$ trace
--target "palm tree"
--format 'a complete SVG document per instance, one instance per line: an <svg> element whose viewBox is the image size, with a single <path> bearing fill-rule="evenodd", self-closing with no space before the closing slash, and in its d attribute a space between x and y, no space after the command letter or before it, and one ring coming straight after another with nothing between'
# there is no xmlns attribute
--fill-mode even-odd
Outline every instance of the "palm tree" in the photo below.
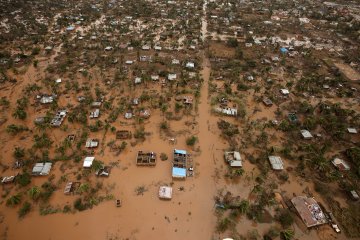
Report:
<svg viewBox="0 0 360 240"><path fill-rule="evenodd" d="M239 211L243 214L247 212L249 208L249 202L246 200L242 200L240 203L239 207Z"/></svg>
<svg viewBox="0 0 360 240"><path fill-rule="evenodd" d="M295 233L292 229L285 229L287 230L283 230L281 233L282 239L286 240L290 240L294 237Z"/></svg>
<svg viewBox="0 0 360 240"><path fill-rule="evenodd" d="M40 190L37 186L33 186L33 187L29 189L28 193L31 199L36 200L39 198L40 194Z"/></svg>
<svg viewBox="0 0 360 240"><path fill-rule="evenodd" d="M103 163L101 161L95 160L94 160L91 167L92 167L92 169L96 172L102 169L103 167Z"/></svg>
<svg viewBox="0 0 360 240"><path fill-rule="evenodd" d="M90 185L87 183L83 183L79 186L78 190L80 194L81 193L88 192L90 188Z"/></svg>
<svg viewBox="0 0 360 240"><path fill-rule="evenodd" d="M13 206L18 205L21 201L21 196L18 192L16 195L12 195L6 202L6 205L9 206Z"/></svg>

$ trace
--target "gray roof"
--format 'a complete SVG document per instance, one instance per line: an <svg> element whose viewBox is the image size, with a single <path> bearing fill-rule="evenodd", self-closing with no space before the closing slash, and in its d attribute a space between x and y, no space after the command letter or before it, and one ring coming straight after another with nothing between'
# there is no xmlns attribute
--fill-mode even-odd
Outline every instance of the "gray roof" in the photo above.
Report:
<svg viewBox="0 0 360 240"><path fill-rule="evenodd" d="M281 157L277 156L270 156L268 157L271 165L274 170L283 170L284 166L283 168L283 163L281 159Z"/></svg>
<svg viewBox="0 0 360 240"><path fill-rule="evenodd" d="M312 138L313 137L311 133L307 130L301 130L301 135L302 133L303 138L308 139Z"/></svg>
<svg viewBox="0 0 360 240"><path fill-rule="evenodd" d="M48 162L44 163L36 163L34 167L33 166L32 174L35 175L48 175L51 169L52 165L52 163Z"/></svg>

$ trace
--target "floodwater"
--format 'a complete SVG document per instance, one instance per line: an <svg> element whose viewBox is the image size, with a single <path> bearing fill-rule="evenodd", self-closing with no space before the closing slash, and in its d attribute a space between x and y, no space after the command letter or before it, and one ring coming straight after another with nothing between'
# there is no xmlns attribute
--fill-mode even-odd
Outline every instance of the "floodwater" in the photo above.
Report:
<svg viewBox="0 0 360 240"><path fill-rule="evenodd" d="M191 239L195 236L201 239L210 239L216 222L213 206L216 189L215 166L222 163L222 152L225 145L217 143L218 131L208 131L216 127L216 118L210 115L210 106L208 102L208 90L206 86L210 75L209 61L204 61L204 67L202 73L204 79L198 113L195 119L198 123L198 136L201 153L194 154L195 168L195 177L189 178L184 181L174 181L173 186L174 192L172 201L162 201L158 199L158 187L162 184L172 184L171 171L171 153L174 148L192 150L186 148L185 135L176 136L178 144L172 145L158 133L159 125L162 119L160 112L154 113L150 122L146 124L146 130L152 133L144 142L128 149L117 158L105 155L99 158L106 163L113 161L120 161L120 167L113 170L109 178L103 180L104 184L115 184L114 196L123 200L123 206L117 209L113 201L105 202L90 210L73 214L57 214L45 216L41 216L34 210L22 220L18 219L16 209L7 208L0 211L6 216L3 225L8 228L7 235L9 239L97 239L121 239L125 238L132 239L155 239L161 235L161 239ZM137 150L149 150L159 153L163 152L168 154L170 160L164 161L159 160L155 167L138 167L134 164ZM61 191L54 197L57 202L67 202L66 197L71 205L75 198L62 195ZM148 190L142 195L138 196L135 192L137 186L144 186ZM184 124L181 122L169 123L173 129L182 128L178 124ZM59 165L55 164L53 171L58 174L62 174L58 171ZM185 117L184 121L192 121L193 116ZM35 179L37 185L46 179ZM184 191L178 191L179 187L184 187ZM183 129L187 127L183 125Z"/></svg>
<svg viewBox="0 0 360 240"><path fill-rule="evenodd" d="M259 173L257 168L244 159L244 169L247 176L236 182L227 182L224 177L227 167L223 158L223 153L228 147L228 143L221 138L217 125L218 117L211 115L211 107L209 100L208 84L211 71L209 60L204 55L201 74L203 78L203 82L198 110L194 116L185 116L179 121L169 121L170 129L175 130L176 144L171 144L165 135L159 132L159 125L163 121L163 117L159 110L153 111L149 121L145 122L145 130L151 134L143 142L127 148L119 156L115 156L107 151L103 154L96 154L97 158L108 164L115 161L119 163L119 167L114 167L109 178L97 179L107 187L113 186L112 193L116 199L122 199L122 207L117 208L114 201L106 201L90 210L67 214L59 213L40 217L36 207L23 219L18 219L17 209L9 208L1 205L0 216L5 216L0 225L0 236L6 239L35 239L39 240L88 239L172 239L221 239L225 237L231 237L229 233L221 234L214 234L217 220L214 207L214 197L220 192L231 192L242 199L249 199L251 190L254 186L254 179ZM182 181L173 180L171 176L171 154L174 148L187 150L194 156L195 170L195 176ZM158 153L166 153L170 159L162 162L159 158L156 167L137 167L135 163L136 152L140 150L151 151ZM237 225L235 230L240 234L246 235L248 230L256 229L261 234L265 233L272 224L257 224L243 217ZM297 178L290 176L291 183L287 183L279 187L279 191L285 190L289 195L302 193L305 187L313 188L310 184L300 185ZM51 205L72 205L77 196L63 196L61 187L51 199ZM159 186L164 184L173 186L173 198L169 201L163 201L158 198L158 192ZM315 231L308 232L294 223L297 239L319 239ZM12 150L6 146L15 146L14 142L23 143L15 137L6 143L1 151L3 158L11 159ZM207 30L206 11L207 1L204 1L201 33L202 40L206 40ZM194 149L186 147L186 138L195 133L199 140ZM260 112L256 112L250 119L273 118L263 106ZM60 168L60 163L56 163L52 170L58 179L62 175ZM120 122L115 127L124 129L135 130L133 125ZM107 136L102 138L103 133L94 133L91 137L96 137L107 143L112 139ZM62 140L64 133L59 130L54 130L51 134L56 139ZM32 184L40 185L48 179L39 177L33 180ZM135 189L140 186L144 186L146 190L142 195L137 195ZM52 63L61 49L60 44L51 60ZM71 126L68 132L77 131L76 126ZM69 181L74 180L76 173L69 175ZM189 126L185 122L195 122L195 125ZM36 114L31 114L28 119L32 119ZM77 173L75 168L67 170ZM256 104L252 101L249 108ZM24 79L20 84L26 84ZM1 136L6 133L0 132Z"/></svg>

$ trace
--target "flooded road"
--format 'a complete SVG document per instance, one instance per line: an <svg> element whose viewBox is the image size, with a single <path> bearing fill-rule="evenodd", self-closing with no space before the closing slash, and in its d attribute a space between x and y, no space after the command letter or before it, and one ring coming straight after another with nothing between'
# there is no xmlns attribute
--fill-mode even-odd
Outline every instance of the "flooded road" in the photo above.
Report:
<svg viewBox="0 0 360 240"><path fill-rule="evenodd" d="M208 32L207 29L207 24L208 26L206 14L207 14L207 4L208 4L207 0L205 0L203 4L203 16L201 20L201 38L204 43L205 40Z"/></svg>

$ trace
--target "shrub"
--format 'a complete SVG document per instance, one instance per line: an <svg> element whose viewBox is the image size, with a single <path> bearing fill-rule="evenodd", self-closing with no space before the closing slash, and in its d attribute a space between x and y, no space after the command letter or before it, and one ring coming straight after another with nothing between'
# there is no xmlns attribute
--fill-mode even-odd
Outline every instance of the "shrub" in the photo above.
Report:
<svg viewBox="0 0 360 240"><path fill-rule="evenodd" d="M135 190L136 194L139 195L143 195L145 191L146 193L147 189L144 187L146 186L138 186Z"/></svg>
<svg viewBox="0 0 360 240"><path fill-rule="evenodd" d="M31 205L30 203L26 201L20 209L19 208L18 214L19 218L23 218L25 215L29 213L31 209Z"/></svg>
<svg viewBox="0 0 360 240"><path fill-rule="evenodd" d="M142 127L138 129L137 128L134 134L134 137L137 139L145 139L145 132L144 127Z"/></svg>
<svg viewBox="0 0 360 240"><path fill-rule="evenodd" d="M280 222L281 225L285 228L286 228L292 225L294 220L289 210L285 209L283 209L279 211L276 217L276 220Z"/></svg>
<svg viewBox="0 0 360 240"><path fill-rule="evenodd" d="M13 155L15 158L16 159L18 160L21 159L25 156L25 152L24 148L19 147L15 147Z"/></svg>
<svg viewBox="0 0 360 240"><path fill-rule="evenodd" d="M294 236L295 234L293 230L291 229L287 229L281 232L281 239L286 240L291 240Z"/></svg>
<svg viewBox="0 0 360 240"><path fill-rule="evenodd" d="M30 184L31 180L31 177L29 173L25 172L24 173L17 176L16 179L16 183L20 185L22 187L26 186L26 185Z"/></svg>
<svg viewBox="0 0 360 240"><path fill-rule="evenodd" d="M82 199L80 198L78 198L74 203L74 208L78 210L79 211L83 211L87 209L87 206L86 205L82 203Z"/></svg>
<svg viewBox="0 0 360 240"><path fill-rule="evenodd" d="M225 218L223 219L219 221L218 220L217 226L216 228L218 232L222 232L221 233L226 231L229 227L231 222L230 221L228 218Z"/></svg>
<svg viewBox="0 0 360 240"><path fill-rule="evenodd" d="M168 158L168 157L165 153L161 153L160 155L160 159L163 161L167 160Z"/></svg>
<svg viewBox="0 0 360 240"><path fill-rule="evenodd" d="M59 212L60 210L59 208L55 208L50 205L45 205L47 206L41 206L39 210L40 210L40 215L44 216L45 215L54 214Z"/></svg>
<svg viewBox="0 0 360 240"><path fill-rule="evenodd" d="M50 182L46 182L41 186L44 190L44 191L40 193L40 198L45 202L47 202L50 198L55 190L56 190L56 186L54 185Z"/></svg>
<svg viewBox="0 0 360 240"><path fill-rule="evenodd" d="M238 46L238 42L236 38L229 38L227 41L227 45L230 47L236 48Z"/></svg>
<svg viewBox="0 0 360 240"><path fill-rule="evenodd" d="M27 116L27 115L26 111L22 108L17 107L14 113L13 112L13 117L18 119L25 120Z"/></svg>
<svg viewBox="0 0 360 240"><path fill-rule="evenodd" d="M188 138L187 137L186 144L189 146L194 146L197 141L197 137L193 136Z"/></svg>
<svg viewBox="0 0 360 240"><path fill-rule="evenodd" d="M161 122L160 127L162 130L167 130L169 127L167 122L166 121L162 121L164 122Z"/></svg>
<svg viewBox="0 0 360 240"><path fill-rule="evenodd" d="M52 145L53 141L50 139L46 133L41 134L43 135L37 135L37 133L34 137L34 140L35 142L33 146L36 148L48 148Z"/></svg>
<svg viewBox="0 0 360 240"><path fill-rule="evenodd" d="M65 205L63 209L63 213L67 213L71 212L71 206L69 205Z"/></svg>
<svg viewBox="0 0 360 240"><path fill-rule="evenodd" d="M11 124L7 126L6 131L10 134L15 135L21 132L26 131L29 129L25 126L18 125L12 124Z"/></svg>
<svg viewBox="0 0 360 240"><path fill-rule="evenodd" d="M18 192L16 195L13 195L8 198L6 202L6 205L9 206L13 206L18 205L21 201L21 196Z"/></svg>
<svg viewBox="0 0 360 240"><path fill-rule="evenodd" d="M28 193L31 199L33 200L37 200L40 196L41 192L39 188L36 186L34 186L28 190Z"/></svg>

